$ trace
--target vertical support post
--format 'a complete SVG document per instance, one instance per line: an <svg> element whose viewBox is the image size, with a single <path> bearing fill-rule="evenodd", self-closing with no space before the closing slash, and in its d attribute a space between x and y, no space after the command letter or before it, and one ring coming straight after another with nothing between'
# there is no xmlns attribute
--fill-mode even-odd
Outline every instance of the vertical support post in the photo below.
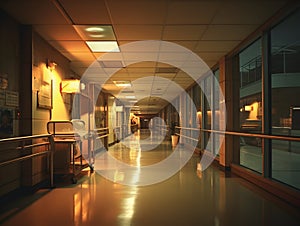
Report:
<svg viewBox="0 0 300 226"><path fill-rule="evenodd" d="M263 109L262 126L262 134L272 134L271 127L271 107L272 109L271 102L272 91L271 82L271 78L270 67L271 63L269 58L270 54L270 36L269 31L265 31L262 37L262 105ZM272 144L270 139L262 139L263 165L263 176L270 179L272 172L272 167L271 162L272 158L271 147L272 149Z"/></svg>
<svg viewBox="0 0 300 226"><path fill-rule="evenodd" d="M50 160L49 158L50 164L49 163L50 170L50 188L53 188L54 186L54 158L55 146L54 139L53 135L51 135L49 136L50 146Z"/></svg>

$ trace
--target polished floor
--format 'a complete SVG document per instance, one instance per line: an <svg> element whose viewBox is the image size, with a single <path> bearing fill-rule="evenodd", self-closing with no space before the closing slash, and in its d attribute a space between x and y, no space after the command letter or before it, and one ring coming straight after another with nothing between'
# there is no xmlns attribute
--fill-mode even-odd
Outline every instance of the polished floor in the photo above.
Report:
<svg viewBox="0 0 300 226"><path fill-rule="evenodd" d="M300 211L242 179L219 170L217 166L211 165L205 172L197 171L198 156L194 155L182 169L170 178L162 182L147 186L126 186L106 179L96 172L91 174L88 172L80 179L76 185L68 184L61 185L52 190L43 189L29 197L24 197L9 203L1 207L0 224L4 226L12 225L49 226L71 225L110 226L118 225L123 226L131 225L142 226L186 226L201 225L205 226L266 225L280 225L293 226L300 225ZM138 153L137 144L135 139L133 148L125 147L120 143L110 147L108 152L113 156L118 159L134 165L139 164L144 165L153 164L159 160L167 158L173 151L168 141L164 141L161 145L153 150ZM138 134L137 139L142 139L144 134Z"/></svg>

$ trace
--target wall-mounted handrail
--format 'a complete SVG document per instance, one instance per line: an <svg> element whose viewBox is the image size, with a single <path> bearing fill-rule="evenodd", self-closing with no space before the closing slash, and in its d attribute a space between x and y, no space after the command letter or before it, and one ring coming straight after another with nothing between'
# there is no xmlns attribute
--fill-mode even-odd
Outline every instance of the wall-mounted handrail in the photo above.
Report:
<svg viewBox="0 0 300 226"><path fill-rule="evenodd" d="M198 139L197 139L187 136L181 134L175 133L177 135L181 137L185 138L198 142Z"/></svg>
<svg viewBox="0 0 300 226"><path fill-rule="evenodd" d="M201 128L195 128L185 127L175 126L175 128L186 130L200 131L198 130Z"/></svg>
<svg viewBox="0 0 300 226"><path fill-rule="evenodd" d="M296 141L300 142L300 137L298 136L277 135L264 134L260 133L251 133L232 131L224 131L207 129L197 128L193 128L176 126L176 128L186 130L192 130L196 131L212 133L224 135L240 136L249 137L259 138L266 139L272 139L288 141Z"/></svg>
<svg viewBox="0 0 300 226"><path fill-rule="evenodd" d="M99 131L108 130L110 128L106 127L102 127L104 128L97 128L93 130L95 131Z"/></svg>
<svg viewBox="0 0 300 226"><path fill-rule="evenodd" d="M30 154L24 156L18 157L13 158L13 159L2 161L0 163L0 167L29 159L36 158L34 157L45 155L49 156L49 161L50 183L50 187L53 187L54 180L53 179L53 160L54 144L54 140L52 135L46 134L41 134L43 135L38 135L26 136L0 139L0 143L1 145L5 145L11 143L15 143L20 142L22 143L15 148L15 149L19 151L21 151L32 148L43 146L49 146L48 150L43 151L38 153ZM42 141L37 143L25 145L26 140L27 141L31 141L36 140L39 139L48 139L48 142Z"/></svg>
<svg viewBox="0 0 300 226"><path fill-rule="evenodd" d="M200 129L200 131L205 132L214 133L224 135L242 136L246 137L250 137L266 139L272 139L290 141L300 141L300 137L294 136L277 135L273 135L257 133L258 134L253 133L249 133L232 131L224 131L205 129Z"/></svg>

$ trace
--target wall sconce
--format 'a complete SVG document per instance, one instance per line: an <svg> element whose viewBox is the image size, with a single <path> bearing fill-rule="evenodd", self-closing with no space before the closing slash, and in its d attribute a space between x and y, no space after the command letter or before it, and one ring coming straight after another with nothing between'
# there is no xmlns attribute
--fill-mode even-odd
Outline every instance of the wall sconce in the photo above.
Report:
<svg viewBox="0 0 300 226"><path fill-rule="evenodd" d="M252 111L253 109L254 108L250 105L245 105L244 110L247 111Z"/></svg>
<svg viewBox="0 0 300 226"><path fill-rule="evenodd" d="M76 93L80 92L81 84L80 85L80 80L75 79L71 79L69 80L63 80L60 84L60 92L63 93Z"/></svg>
<svg viewBox="0 0 300 226"><path fill-rule="evenodd" d="M46 64L47 68L51 70L51 71L54 70L57 65L55 62L48 59L47 58L47 63Z"/></svg>

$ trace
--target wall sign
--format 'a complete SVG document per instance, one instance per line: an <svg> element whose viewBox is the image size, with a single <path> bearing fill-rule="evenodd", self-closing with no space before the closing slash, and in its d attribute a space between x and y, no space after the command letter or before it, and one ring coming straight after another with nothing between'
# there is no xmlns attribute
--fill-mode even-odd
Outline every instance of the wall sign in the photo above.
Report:
<svg viewBox="0 0 300 226"><path fill-rule="evenodd" d="M50 84L45 84L41 86L39 91L37 91L37 107L39 108L48 109L52 109L52 82L51 80Z"/></svg>

